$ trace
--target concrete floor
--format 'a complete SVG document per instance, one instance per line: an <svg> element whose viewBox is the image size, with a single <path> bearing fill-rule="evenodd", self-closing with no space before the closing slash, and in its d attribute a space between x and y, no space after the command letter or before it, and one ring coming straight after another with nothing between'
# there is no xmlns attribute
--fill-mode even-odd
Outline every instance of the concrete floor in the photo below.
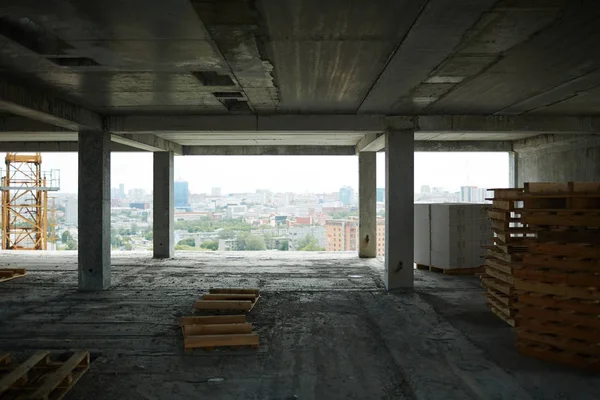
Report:
<svg viewBox="0 0 600 400"><path fill-rule="evenodd" d="M387 294L381 281L382 263L376 260L361 260L348 253L178 253L174 260L154 261L145 253L113 253L113 289L100 293L81 293L77 291L76 253L65 252L41 253L0 253L0 266L27 267L30 275L0 284L0 350L25 355L40 349L64 350L89 348L94 358L91 368L66 398L70 400L79 399L349 399L600 399L600 377L518 355L513 347L513 331L485 308L482 292L475 277L452 277L416 270L416 292ZM262 289L263 298L249 316L261 338L260 350L236 349L183 354L179 317L192 314L192 304L202 290L212 286L250 286Z"/></svg>

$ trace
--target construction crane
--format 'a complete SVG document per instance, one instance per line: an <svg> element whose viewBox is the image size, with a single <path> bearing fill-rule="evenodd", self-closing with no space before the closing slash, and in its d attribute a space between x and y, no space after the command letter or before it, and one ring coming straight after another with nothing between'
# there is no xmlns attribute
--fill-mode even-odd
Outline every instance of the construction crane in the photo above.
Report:
<svg viewBox="0 0 600 400"><path fill-rule="evenodd" d="M53 228L49 226L48 205L48 191L58 191L60 187L60 177L59 170L41 171L42 158L40 153L23 155L15 153L7 153L5 160L6 170L0 172L2 176L2 182L0 188L2 192L2 250L46 250L48 243L48 230ZM52 215L50 221L54 220Z"/></svg>

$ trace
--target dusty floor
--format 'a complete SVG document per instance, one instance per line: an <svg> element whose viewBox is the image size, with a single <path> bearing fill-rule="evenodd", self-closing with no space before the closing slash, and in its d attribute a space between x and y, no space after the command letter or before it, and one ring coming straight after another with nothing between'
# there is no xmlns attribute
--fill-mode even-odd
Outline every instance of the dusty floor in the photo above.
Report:
<svg viewBox="0 0 600 400"><path fill-rule="evenodd" d="M600 377L522 357L514 351L512 330L487 310L476 277L452 277L417 270L415 293L388 294L383 287L381 262L360 260L352 254L298 253L178 253L175 259L157 262L145 254L113 253L113 288L101 293L81 293L76 290L77 274L75 253L52 253L0 253L0 266L25 267L31 272L25 277L0 284L0 350L22 355L41 349L90 349L94 359L91 369L68 395L67 399L328 399L600 399ZM179 317L192 314L192 303L203 289L213 286L248 286L261 288L264 297L249 316L261 338L260 350L241 349L183 354Z"/></svg>

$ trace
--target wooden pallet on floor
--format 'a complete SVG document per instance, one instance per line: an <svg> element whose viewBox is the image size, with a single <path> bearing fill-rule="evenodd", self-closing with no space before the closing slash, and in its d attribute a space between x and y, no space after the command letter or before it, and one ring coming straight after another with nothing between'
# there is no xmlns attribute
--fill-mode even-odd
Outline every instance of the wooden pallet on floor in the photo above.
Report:
<svg viewBox="0 0 600 400"><path fill-rule="evenodd" d="M24 398L61 400L89 368L90 364L90 356L88 351L78 351L74 353L64 362L53 361L49 351L39 351L21 364L11 363L10 354L0 355L0 398L10 398L19 399Z"/></svg>
<svg viewBox="0 0 600 400"><path fill-rule="evenodd" d="M27 273L26 269L20 268L3 268L1 269L0 270L0 282L4 282L13 279L25 276Z"/></svg>
<svg viewBox="0 0 600 400"><path fill-rule="evenodd" d="M260 291L256 289L228 288L211 288L208 294L204 294L201 298L196 301L194 306L196 310L201 310L205 311L209 310L218 311L244 311L248 312L252 310L260 298Z"/></svg>
<svg viewBox="0 0 600 400"><path fill-rule="evenodd" d="M422 270L428 270L432 272L442 273L446 275L470 275L480 273L484 271L483 267L463 268L441 268L433 266L430 266L422 264L416 264L416 268Z"/></svg>
<svg viewBox="0 0 600 400"><path fill-rule="evenodd" d="M184 351L190 351L195 348L203 348L206 350L211 350L217 347L231 347L248 346L256 348L259 346L259 338L257 334L253 332L252 324L247 322L245 315L226 315L224 316L212 316L186 317L182 318L182 327L184 342Z"/></svg>

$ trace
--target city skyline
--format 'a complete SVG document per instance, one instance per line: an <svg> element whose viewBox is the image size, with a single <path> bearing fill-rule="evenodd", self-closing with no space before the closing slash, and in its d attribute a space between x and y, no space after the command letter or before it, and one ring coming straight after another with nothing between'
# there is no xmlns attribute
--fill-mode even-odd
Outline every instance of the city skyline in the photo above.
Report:
<svg viewBox="0 0 600 400"><path fill-rule="evenodd" d="M254 192L257 188L277 192L320 193L335 192L346 185L358 190L358 158L351 156L210 156L201 157L175 157L175 179L189 181L189 193L212 193L212 188L221 188L222 194ZM415 153L415 182L414 193L419 193L421 186L442 187L452 191L459 191L461 186L496 187L508 187L508 153ZM122 183L126 190L137 188L152 192L152 153L113 153L111 159L111 188L118 188ZM61 193L77 193L77 170L78 162L76 153L42 153L43 159L42 170L59 169L61 176ZM385 153L377 153L377 187L385 188ZM4 157L5 153L0 153L0 157Z"/></svg>

